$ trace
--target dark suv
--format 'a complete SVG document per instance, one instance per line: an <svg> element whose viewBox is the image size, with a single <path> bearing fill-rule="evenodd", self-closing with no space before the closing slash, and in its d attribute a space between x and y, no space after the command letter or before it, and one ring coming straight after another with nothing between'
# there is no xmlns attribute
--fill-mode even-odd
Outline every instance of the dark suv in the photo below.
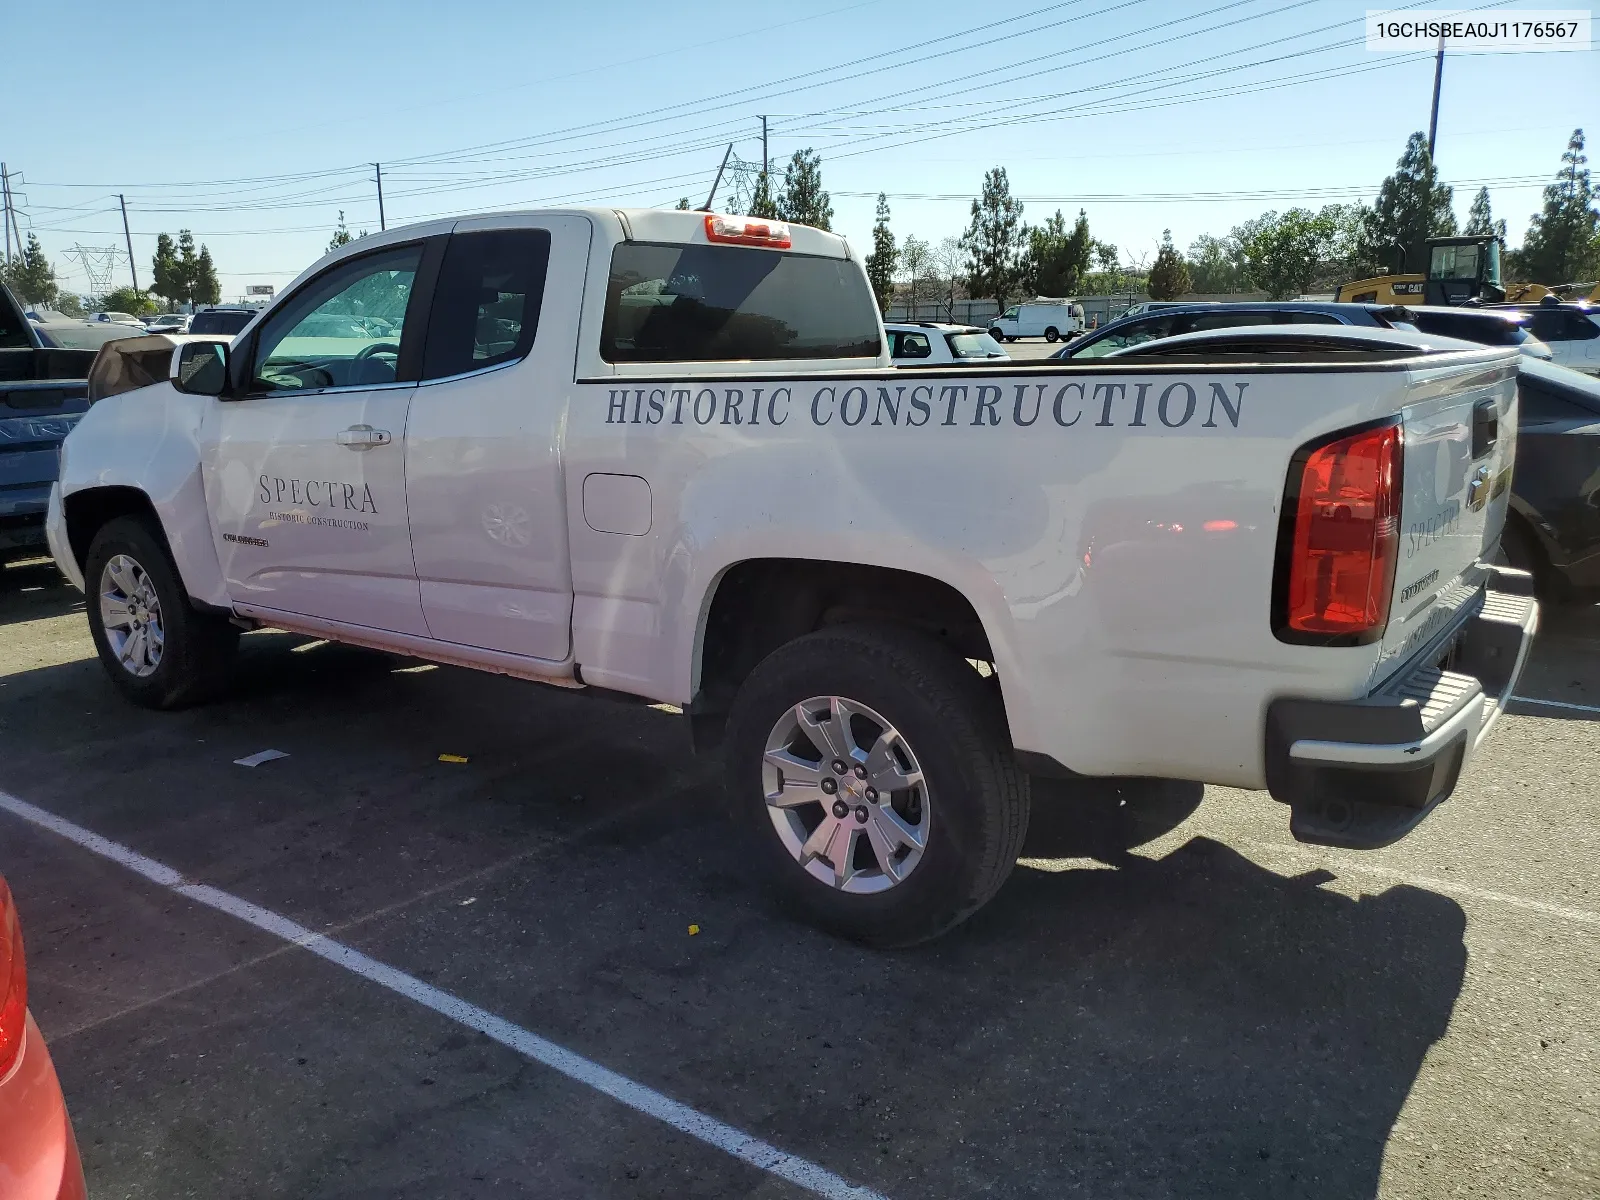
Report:
<svg viewBox="0 0 1600 1200"><path fill-rule="evenodd" d="M1205 302L1175 304L1113 321L1092 334L1084 335L1051 357L1058 359L1078 360L1096 358L1142 342L1204 330L1253 325L1294 324L1332 324L1389 328L1415 328L1404 323L1404 309L1373 304L1263 301L1239 303Z"/></svg>
<svg viewBox="0 0 1600 1200"><path fill-rule="evenodd" d="M1527 313L1477 308L1421 307L1306 301L1263 301L1238 303L1211 302L1182 305L1119 319L1067 346L1052 358L1075 360L1097 358L1142 342L1206 330L1256 325L1331 324L1412 330L1490 345L1520 345L1539 357L1550 358L1550 351L1529 334Z"/></svg>

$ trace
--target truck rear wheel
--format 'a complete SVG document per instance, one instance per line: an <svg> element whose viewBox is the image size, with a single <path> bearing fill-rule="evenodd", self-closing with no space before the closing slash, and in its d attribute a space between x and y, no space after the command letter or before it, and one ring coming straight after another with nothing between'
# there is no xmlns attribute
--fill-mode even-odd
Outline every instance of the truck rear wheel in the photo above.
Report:
<svg viewBox="0 0 1600 1200"><path fill-rule="evenodd" d="M973 913L997 891L1015 865L1027 828L1030 783L1015 761L997 694L964 660L930 637L890 628L842 626L807 635L774 651L750 675L736 698L727 734L728 771L736 812L754 840L757 866L786 908L835 933L877 947L905 946L935 937Z"/></svg>
<svg viewBox="0 0 1600 1200"><path fill-rule="evenodd" d="M1056 327L1052 326L1045 329L1044 336L1047 342L1053 343L1059 340L1060 334Z"/></svg>
<svg viewBox="0 0 1600 1200"><path fill-rule="evenodd" d="M111 680L126 697L142 707L173 710L212 696L224 684L240 632L224 618L198 609L189 600L164 542L142 519L127 516L107 522L92 539L85 566L88 620L100 660Z"/></svg>

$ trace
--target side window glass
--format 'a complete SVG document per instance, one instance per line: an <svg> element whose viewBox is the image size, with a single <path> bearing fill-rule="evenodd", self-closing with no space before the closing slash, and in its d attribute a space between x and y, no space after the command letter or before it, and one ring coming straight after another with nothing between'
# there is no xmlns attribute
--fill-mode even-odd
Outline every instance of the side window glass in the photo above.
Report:
<svg viewBox="0 0 1600 1200"><path fill-rule="evenodd" d="M373 386L394 381L404 333L404 322L422 252L420 245L398 247L349 261L306 286L263 324L253 367L251 390L255 392L289 392L347 386Z"/></svg>
<svg viewBox="0 0 1600 1200"><path fill-rule="evenodd" d="M901 335L900 353L901 357L918 359L931 357L931 343L925 334L908 332Z"/></svg>
<svg viewBox="0 0 1600 1200"><path fill-rule="evenodd" d="M1071 356L1075 358L1097 358L1126 347L1167 336L1171 329L1174 317L1153 317L1133 322L1108 333Z"/></svg>
<svg viewBox="0 0 1600 1200"><path fill-rule="evenodd" d="M552 242L548 230L516 229L454 234L447 245L431 308L423 366L424 380L448 377L520 359L529 353L536 335Z"/></svg>
<svg viewBox="0 0 1600 1200"><path fill-rule="evenodd" d="M1534 310L1529 315L1527 329L1532 336L1546 342L1565 340L1563 314L1558 311Z"/></svg>
<svg viewBox="0 0 1600 1200"><path fill-rule="evenodd" d="M1172 329L1172 335L1190 332L1245 326L1273 324L1273 314L1257 311L1241 312L1211 312L1194 314L1176 319Z"/></svg>
<svg viewBox="0 0 1600 1200"><path fill-rule="evenodd" d="M1600 338L1600 326L1584 314L1576 312L1568 312L1564 314L1566 318L1566 326L1565 339L1570 340L1588 340Z"/></svg>
<svg viewBox="0 0 1600 1200"><path fill-rule="evenodd" d="M1282 324L1340 324L1337 318L1325 313L1310 311L1286 311L1276 314L1275 323Z"/></svg>

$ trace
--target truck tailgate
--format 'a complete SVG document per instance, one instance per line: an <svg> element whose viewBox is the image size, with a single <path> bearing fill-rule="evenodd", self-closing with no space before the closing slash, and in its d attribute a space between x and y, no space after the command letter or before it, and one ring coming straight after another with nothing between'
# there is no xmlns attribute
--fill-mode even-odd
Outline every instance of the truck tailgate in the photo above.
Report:
<svg viewBox="0 0 1600 1200"><path fill-rule="evenodd" d="M1506 515L1516 443L1517 400L1515 355L1508 355L1505 365L1417 373L1403 411L1403 483L1398 552L1390 615L1373 681L1380 682L1459 622L1479 595L1485 574L1483 565L1493 559Z"/></svg>

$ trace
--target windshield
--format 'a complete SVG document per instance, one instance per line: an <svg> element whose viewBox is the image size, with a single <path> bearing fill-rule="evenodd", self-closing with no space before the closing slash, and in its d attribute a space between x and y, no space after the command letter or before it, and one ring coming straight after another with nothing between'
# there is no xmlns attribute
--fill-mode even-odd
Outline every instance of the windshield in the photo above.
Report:
<svg viewBox="0 0 1600 1200"><path fill-rule="evenodd" d="M975 358L1008 357L1000 347L987 333L975 332L946 334L947 343L956 358Z"/></svg>
<svg viewBox="0 0 1600 1200"><path fill-rule="evenodd" d="M1429 277L1436 280L1451 280L1476 281L1479 277L1480 246L1473 244L1435 245L1431 251Z"/></svg>

